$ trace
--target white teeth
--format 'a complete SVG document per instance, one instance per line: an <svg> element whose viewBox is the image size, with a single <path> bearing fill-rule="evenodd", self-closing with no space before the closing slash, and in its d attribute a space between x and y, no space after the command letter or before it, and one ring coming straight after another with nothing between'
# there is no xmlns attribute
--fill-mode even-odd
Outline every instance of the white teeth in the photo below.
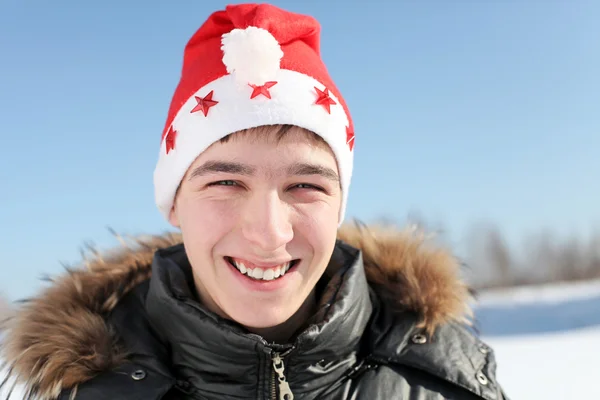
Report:
<svg viewBox="0 0 600 400"><path fill-rule="evenodd" d="M252 276L253 278L258 279L262 279L263 275L263 270L259 268L255 268L253 271Z"/></svg>
<svg viewBox="0 0 600 400"><path fill-rule="evenodd" d="M289 269L292 263L288 262L275 268L266 269L256 268L252 269L245 266L243 262L237 261L232 260L234 264L240 272L254 279L259 280L270 281L278 278L284 276Z"/></svg>
<svg viewBox="0 0 600 400"><path fill-rule="evenodd" d="M269 269L264 271L263 276L262 278L267 281L273 280L274 278L274 271L273 269Z"/></svg>

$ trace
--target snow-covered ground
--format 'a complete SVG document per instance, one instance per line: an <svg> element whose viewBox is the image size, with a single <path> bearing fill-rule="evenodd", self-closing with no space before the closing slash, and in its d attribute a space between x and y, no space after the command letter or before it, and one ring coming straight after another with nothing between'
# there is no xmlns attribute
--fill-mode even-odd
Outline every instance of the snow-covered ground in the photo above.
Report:
<svg viewBox="0 0 600 400"><path fill-rule="evenodd" d="M600 399L600 386L597 380L600 375L597 358L600 353L600 280L584 283L553 285L543 287L523 288L485 293L480 298L476 311L482 336L494 348L498 362L497 376L511 400L524 399Z"/></svg>
<svg viewBox="0 0 600 400"><path fill-rule="evenodd" d="M586 399L600 399L600 386L597 380L600 376L600 368L598 364L598 355L600 355L600 326L557 333L495 337L487 341L495 349L498 362L497 376L500 382L511 400L524 399L539 400Z"/></svg>
<svg viewBox="0 0 600 400"><path fill-rule="evenodd" d="M600 354L600 281L566 284L486 292L479 296L476 312L478 322L477 326L486 342L494 348L498 363L497 377L511 400L600 399L600 392L598 358ZM20 400L24 397L17 389L10 400ZM0 391L0 400L6 400L6 391Z"/></svg>

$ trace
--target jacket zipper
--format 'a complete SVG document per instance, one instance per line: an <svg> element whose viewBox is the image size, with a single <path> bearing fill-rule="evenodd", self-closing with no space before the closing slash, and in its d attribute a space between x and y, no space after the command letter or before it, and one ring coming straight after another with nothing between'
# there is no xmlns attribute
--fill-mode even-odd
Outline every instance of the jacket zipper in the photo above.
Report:
<svg viewBox="0 0 600 400"><path fill-rule="evenodd" d="M290 388L284 373L285 367L283 361L283 357L290 353L295 348L293 346L282 353L276 352L272 356L272 362L273 370L271 374L271 400L294 400L294 395ZM185 303L194 308L199 309L197 305L185 299L183 299ZM265 340L259 336L255 335L263 344L268 344ZM277 386L279 389L279 397L277 397Z"/></svg>
<svg viewBox="0 0 600 400"><path fill-rule="evenodd" d="M273 370L271 376L271 400L293 400L294 396L290 388L289 384L285 375L285 366L283 360L283 355L277 352L275 352L272 357L272 362ZM279 395L277 398L277 391Z"/></svg>

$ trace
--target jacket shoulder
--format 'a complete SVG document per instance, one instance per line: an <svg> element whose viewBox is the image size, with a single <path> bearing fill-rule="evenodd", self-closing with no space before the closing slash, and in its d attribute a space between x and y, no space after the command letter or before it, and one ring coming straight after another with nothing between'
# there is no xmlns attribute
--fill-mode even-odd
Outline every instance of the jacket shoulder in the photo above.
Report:
<svg viewBox="0 0 600 400"><path fill-rule="evenodd" d="M97 253L91 258L86 258L84 264L76 267L66 267L66 273L49 279L50 285L33 298L21 302L11 318L2 329L3 340L0 352L9 372L7 379L14 380L16 384L22 386L26 395L42 399L55 399L66 390L76 390L81 385L106 373L110 373L125 365L146 359L148 363L154 363L154 371L161 372L160 361L164 356L164 346L155 346L161 341L155 335L144 313L144 301L147 282L150 278L154 254L158 249L170 247L180 243L178 235L167 235L160 237L152 237L102 253Z"/></svg>
<svg viewBox="0 0 600 400"><path fill-rule="evenodd" d="M429 382L434 378L454 385L458 394L466 391L483 399L490 400L507 400L496 376L496 359L493 349L484 342L469 325L455 321L450 321L437 326L434 332L428 332L418 325L418 316L411 312L399 313L380 303L369 331L369 340L373 345L368 354L374 363L387 365L400 373L408 368L413 376L418 376L422 382Z"/></svg>
<svg viewBox="0 0 600 400"><path fill-rule="evenodd" d="M376 363L403 369L409 368L422 374L425 382L432 380L434 376L475 395L485 399L498 400L500 391L495 375L496 363L493 350L481 340L470 327L473 317L473 292L461 275L462 263L450 249L436 241L434 237L416 228L398 231L392 227L387 228L356 225L341 229L338 235L348 253L355 249L361 254L358 258L363 264L369 285L374 306L374 314L365 341L371 348L370 355Z"/></svg>
<svg viewBox="0 0 600 400"><path fill-rule="evenodd" d="M114 334L118 339L117 347L119 345L124 353L124 358L128 360L135 358L145 358L156 360L156 368L167 363L169 358L168 350L164 340L158 334L151 324L146 311L145 301L150 282L148 280L141 283L125 296L121 300L115 307L107 319L107 324L114 330ZM168 370L164 370L165 375Z"/></svg>
<svg viewBox="0 0 600 400"><path fill-rule="evenodd" d="M91 379L79 384L72 388L62 390L57 400L85 399L91 400L100 399L123 400L137 400L160 399L174 387L174 380L134 362L127 362L112 370L104 371L95 376Z"/></svg>
<svg viewBox="0 0 600 400"><path fill-rule="evenodd" d="M75 398L96 399L109 397L116 400L125 399L159 399L175 385L175 380L167 367L168 353L167 347L149 323L144 305L150 282L146 280L140 283L124 296L120 300L106 318L106 322L115 337L113 352L122 361L110 369L100 371L90 379L80 383L75 387L63 390L58 400Z"/></svg>

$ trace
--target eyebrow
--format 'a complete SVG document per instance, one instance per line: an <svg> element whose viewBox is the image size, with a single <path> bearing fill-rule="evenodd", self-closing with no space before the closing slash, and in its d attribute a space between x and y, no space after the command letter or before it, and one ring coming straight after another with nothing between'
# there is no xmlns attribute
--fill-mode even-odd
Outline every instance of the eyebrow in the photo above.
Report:
<svg viewBox="0 0 600 400"><path fill-rule="evenodd" d="M287 171L288 175L319 175L332 181L339 183L339 177L337 173L331 168L316 164L302 163L295 163L288 167Z"/></svg>
<svg viewBox="0 0 600 400"><path fill-rule="evenodd" d="M203 164L195 168L191 173L188 179L189 181L196 177L217 173L225 173L251 176L255 174L256 168L242 163L223 161L208 161ZM288 175L319 175L334 182L339 183L340 179L337 173L331 168L316 164L304 163L294 163L288 167L286 171Z"/></svg>
<svg viewBox="0 0 600 400"><path fill-rule="evenodd" d="M249 176L254 174L256 169L250 166L243 164L235 162L215 161L208 161L193 170L188 179L191 180L196 177L203 176L216 173L227 173L234 174L245 175Z"/></svg>

